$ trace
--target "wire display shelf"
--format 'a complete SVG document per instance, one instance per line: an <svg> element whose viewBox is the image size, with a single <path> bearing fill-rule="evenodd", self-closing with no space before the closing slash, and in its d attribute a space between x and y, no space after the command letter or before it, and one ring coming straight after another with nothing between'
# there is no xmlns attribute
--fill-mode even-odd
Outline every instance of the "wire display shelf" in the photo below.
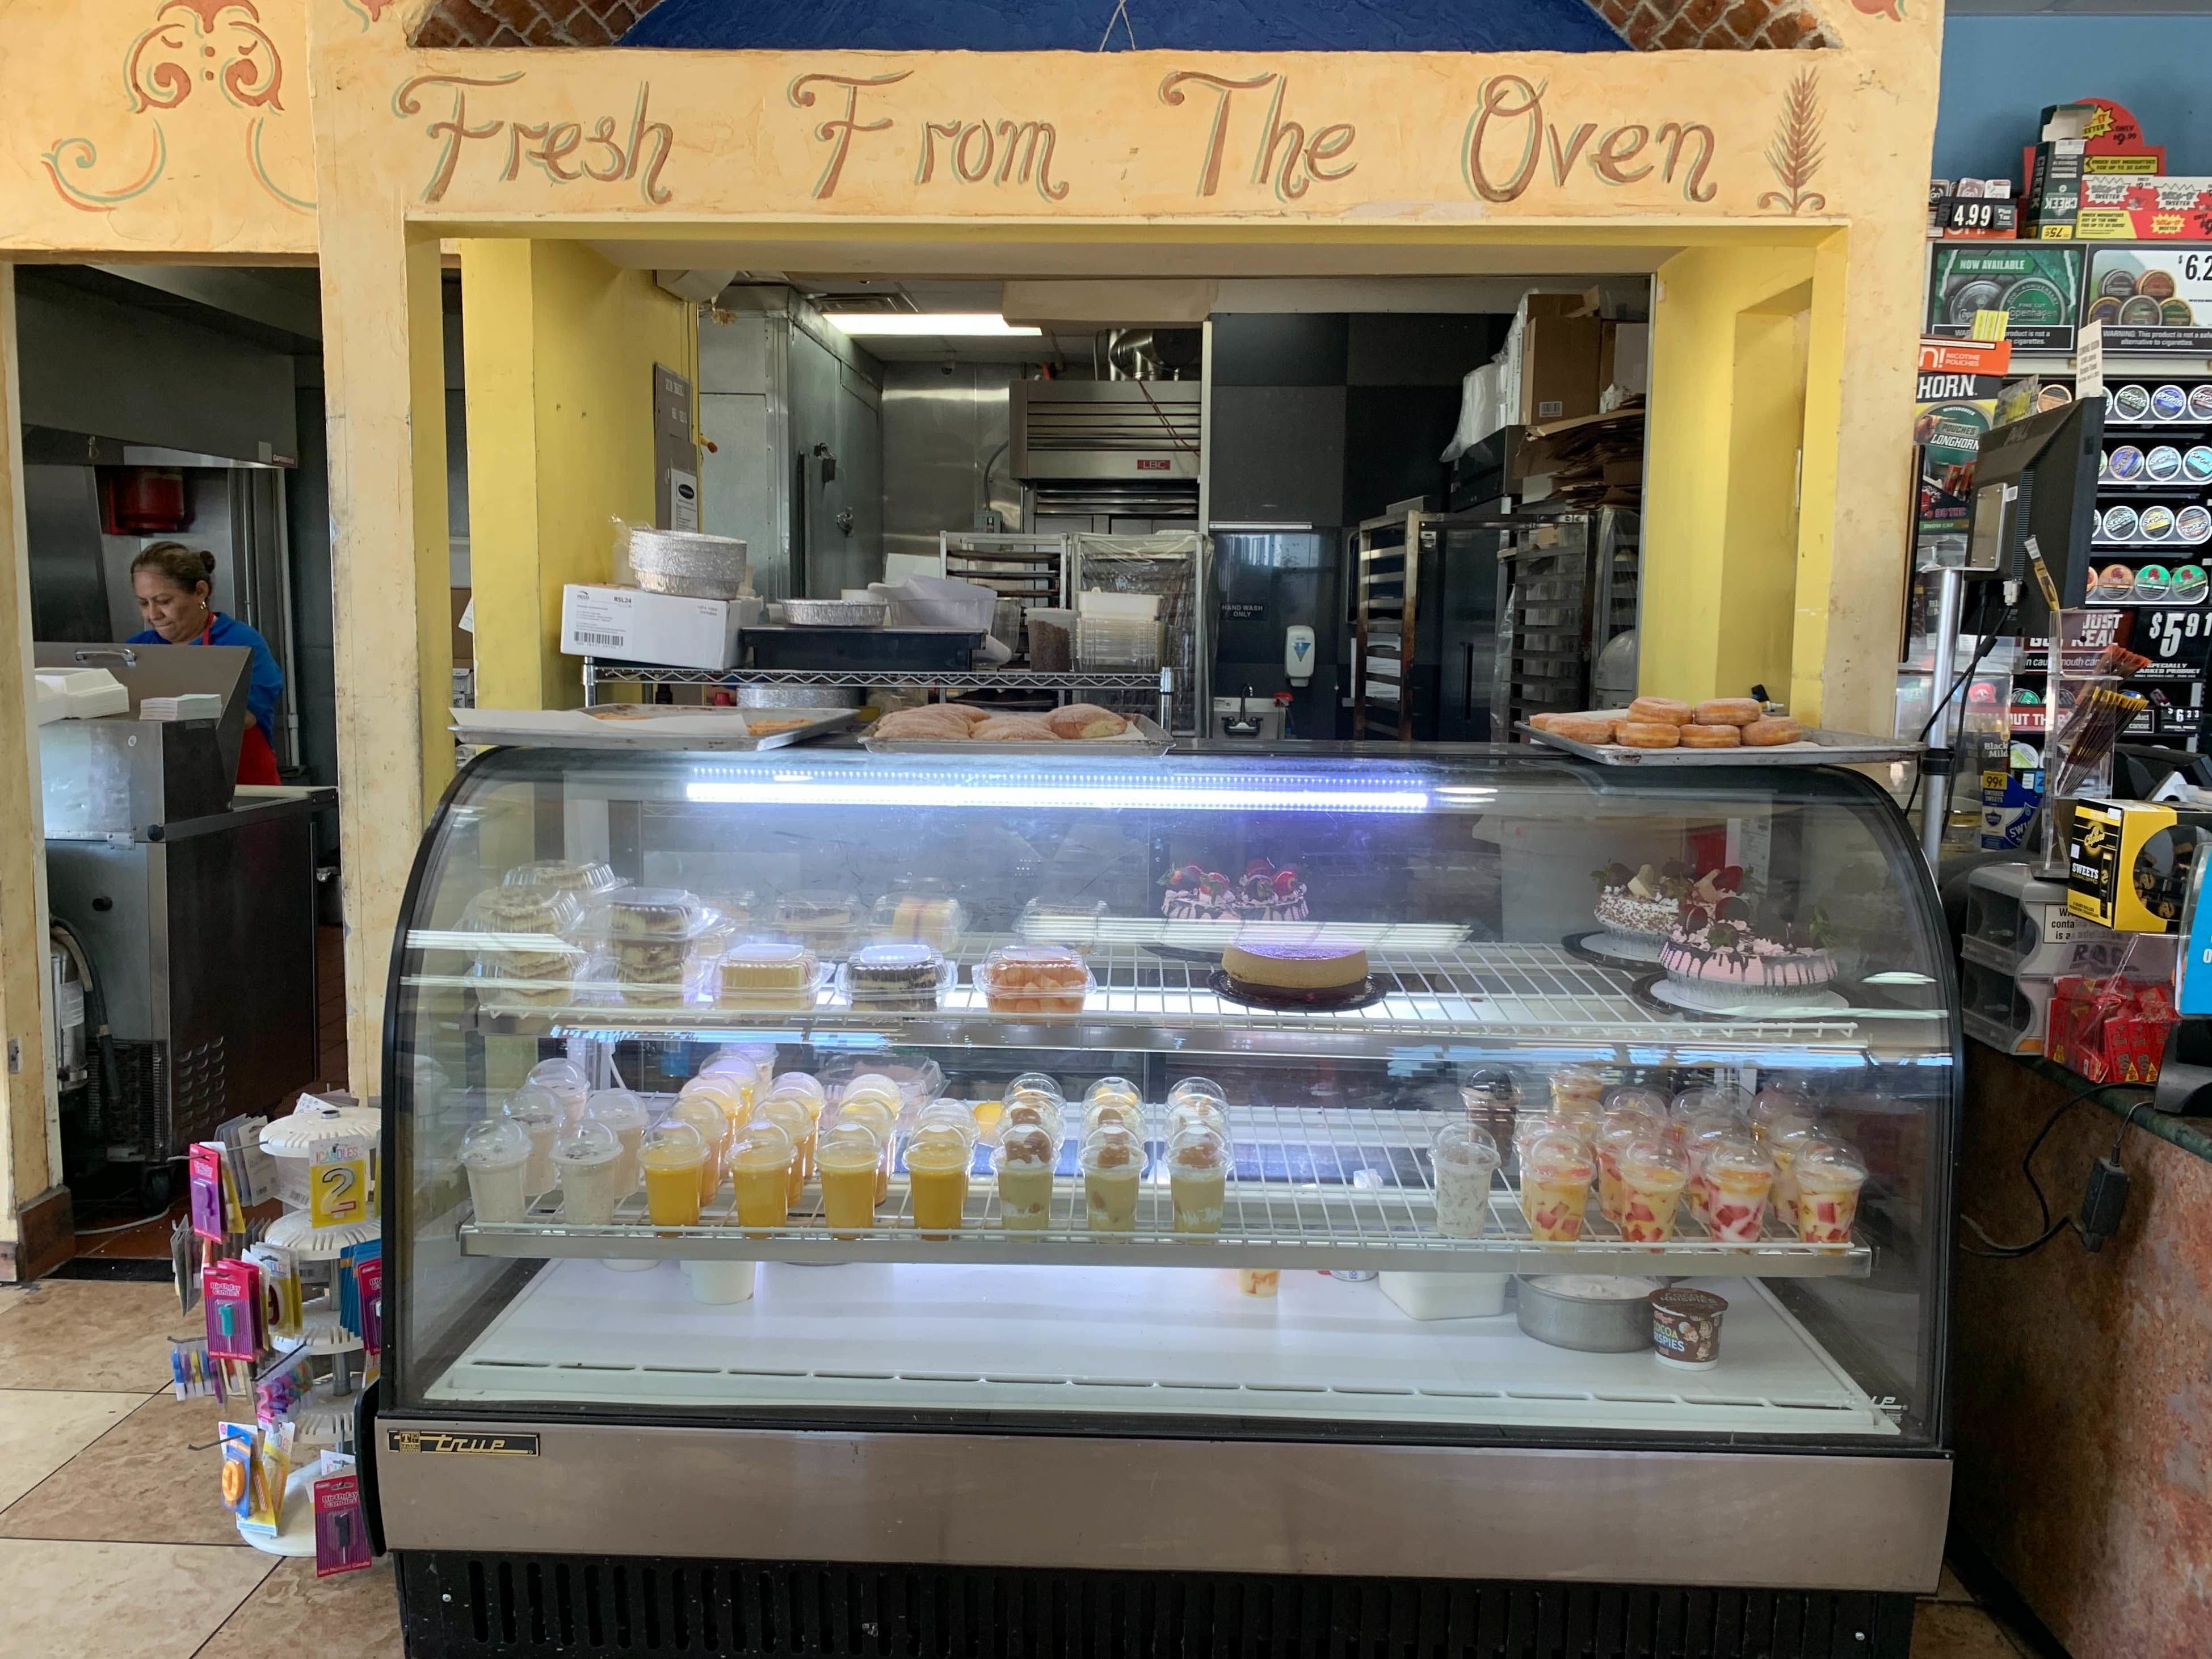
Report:
<svg viewBox="0 0 2212 1659"><path fill-rule="evenodd" d="M976 1147L962 1228L928 1235L915 1227L907 1176L896 1168L872 1231L833 1235L821 1218L819 1187L808 1182L784 1228L739 1229L725 1188L694 1229L654 1229L645 1217L641 1195L623 1200L612 1226L571 1226L561 1216L557 1198L541 1199L521 1223L462 1224L464 1251L491 1256L811 1261L913 1261L1039 1265L1362 1268L1497 1273L1629 1273L1701 1276L1865 1277L1874 1254L1866 1245L1805 1244L1776 1216L1758 1243L1713 1240L1683 1211L1679 1237L1663 1244L1626 1243L1590 1200L1583 1237L1570 1243L1533 1239L1510 1183L1494 1178L1488 1231L1480 1238L1448 1237L1438 1231L1430 1141L1446 1117L1434 1110L1251 1106L1230 1110L1233 1167L1218 1235L1196 1236L1174 1232L1170 1185L1159 1138L1161 1108L1150 1107L1152 1162L1143 1178L1133 1232L1097 1232L1087 1224L1084 1181L1075 1169L1073 1136L1064 1148L1046 1229L1011 1231L1002 1224L987 1145Z"/></svg>

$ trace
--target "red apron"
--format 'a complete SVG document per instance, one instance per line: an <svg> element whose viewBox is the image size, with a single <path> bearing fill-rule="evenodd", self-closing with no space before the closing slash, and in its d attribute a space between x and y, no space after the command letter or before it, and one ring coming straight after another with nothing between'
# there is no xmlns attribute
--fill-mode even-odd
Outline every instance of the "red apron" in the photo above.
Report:
<svg viewBox="0 0 2212 1659"><path fill-rule="evenodd" d="M243 730L236 784L280 785L282 781L273 749L265 733L256 720ZM204 646L211 643L212 612L199 642Z"/></svg>

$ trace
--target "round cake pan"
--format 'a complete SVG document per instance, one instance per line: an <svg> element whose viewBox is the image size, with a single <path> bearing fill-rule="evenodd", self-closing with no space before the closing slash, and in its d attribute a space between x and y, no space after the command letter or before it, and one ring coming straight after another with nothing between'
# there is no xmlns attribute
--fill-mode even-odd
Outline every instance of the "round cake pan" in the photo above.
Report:
<svg viewBox="0 0 2212 1659"><path fill-rule="evenodd" d="M1653 1335L1649 1296L1668 1282L1658 1278L1576 1274L1517 1277L1516 1319L1523 1333L1551 1346L1589 1352L1633 1352L1650 1348Z"/></svg>
<svg viewBox="0 0 2212 1659"><path fill-rule="evenodd" d="M736 687L738 706L754 708L860 708L861 695L858 690L800 686L747 684Z"/></svg>
<svg viewBox="0 0 2212 1659"><path fill-rule="evenodd" d="M790 626L881 627L886 623L890 609L887 601L834 599L793 599L783 602L783 619Z"/></svg>
<svg viewBox="0 0 2212 1659"><path fill-rule="evenodd" d="M633 579L641 589L683 597L726 600L740 597L746 583L747 547L744 540L694 532L641 528L631 531L629 559Z"/></svg>

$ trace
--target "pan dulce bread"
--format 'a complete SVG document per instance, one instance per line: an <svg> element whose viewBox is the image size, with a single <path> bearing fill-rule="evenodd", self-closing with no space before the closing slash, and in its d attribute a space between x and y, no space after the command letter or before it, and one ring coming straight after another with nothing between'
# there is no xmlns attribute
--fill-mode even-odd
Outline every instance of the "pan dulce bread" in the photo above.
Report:
<svg viewBox="0 0 2212 1659"><path fill-rule="evenodd" d="M1771 746L1802 741L1804 737L1803 729L1797 721L1786 716L1764 717L1741 728L1743 744L1752 746Z"/></svg>
<svg viewBox="0 0 2212 1659"><path fill-rule="evenodd" d="M1707 726L1746 726L1765 716L1765 707L1754 698L1712 698L1697 704L1694 712L1694 723Z"/></svg>
<svg viewBox="0 0 2212 1659"><path fill-rule="evenodd" d="M1613 742L1618 722L1613 718L1594 714L1555 714L1548 717L1548 724L1541 728L1553 735L1573 741L1598 744Z"/></svg>
<svg viewBox="0 0 2212 1659"><path fill-rule="evenodd" d="M1686 728L1667 722L1650 722L1623 720L1617 726L1614 741L1626 746L1650 749L1674 748L1680 745L1681 732Z"/></svg>
<svg viewBox="0 0 2212 1659"><path fill-rule="evenodd" d="M1710 749L1738 747L1742 742L1740 729L1733 725L1701 725L1692 724L1678 727L1681 746Z"/></svg>
<svg viewBox="0 0 2212 1659"><path fill-rule="evenodd" d="M1044 717L1054 737L1064 739L1099 738L1118 737L1129 729L1131 722L1121 714L1095 704L1077 702L1052 711Z"/></svg>
<svg viewBox="0 0 2212 1659"><path fill-rule="evenodd" d="M1632 702L1626 713L1626 718L1641 722L1661 723L1685 726L1692 723L1693 710L1688 703L1670 698L1654 696L1638 696Z"/></svg>

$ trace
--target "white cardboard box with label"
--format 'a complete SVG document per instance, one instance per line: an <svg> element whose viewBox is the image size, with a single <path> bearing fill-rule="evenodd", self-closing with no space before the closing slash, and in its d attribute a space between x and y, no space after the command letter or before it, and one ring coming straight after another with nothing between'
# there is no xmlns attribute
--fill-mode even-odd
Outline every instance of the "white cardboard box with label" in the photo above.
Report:
<svg viewBox="0 0 2212 1659"><path fill-rule="evenodd" d="M712 670L727 669L735 664L738 629L758 616L759 600L712 600L658 593L634 588L570 584L564 588L560 647L566 654Z"/></svg>

